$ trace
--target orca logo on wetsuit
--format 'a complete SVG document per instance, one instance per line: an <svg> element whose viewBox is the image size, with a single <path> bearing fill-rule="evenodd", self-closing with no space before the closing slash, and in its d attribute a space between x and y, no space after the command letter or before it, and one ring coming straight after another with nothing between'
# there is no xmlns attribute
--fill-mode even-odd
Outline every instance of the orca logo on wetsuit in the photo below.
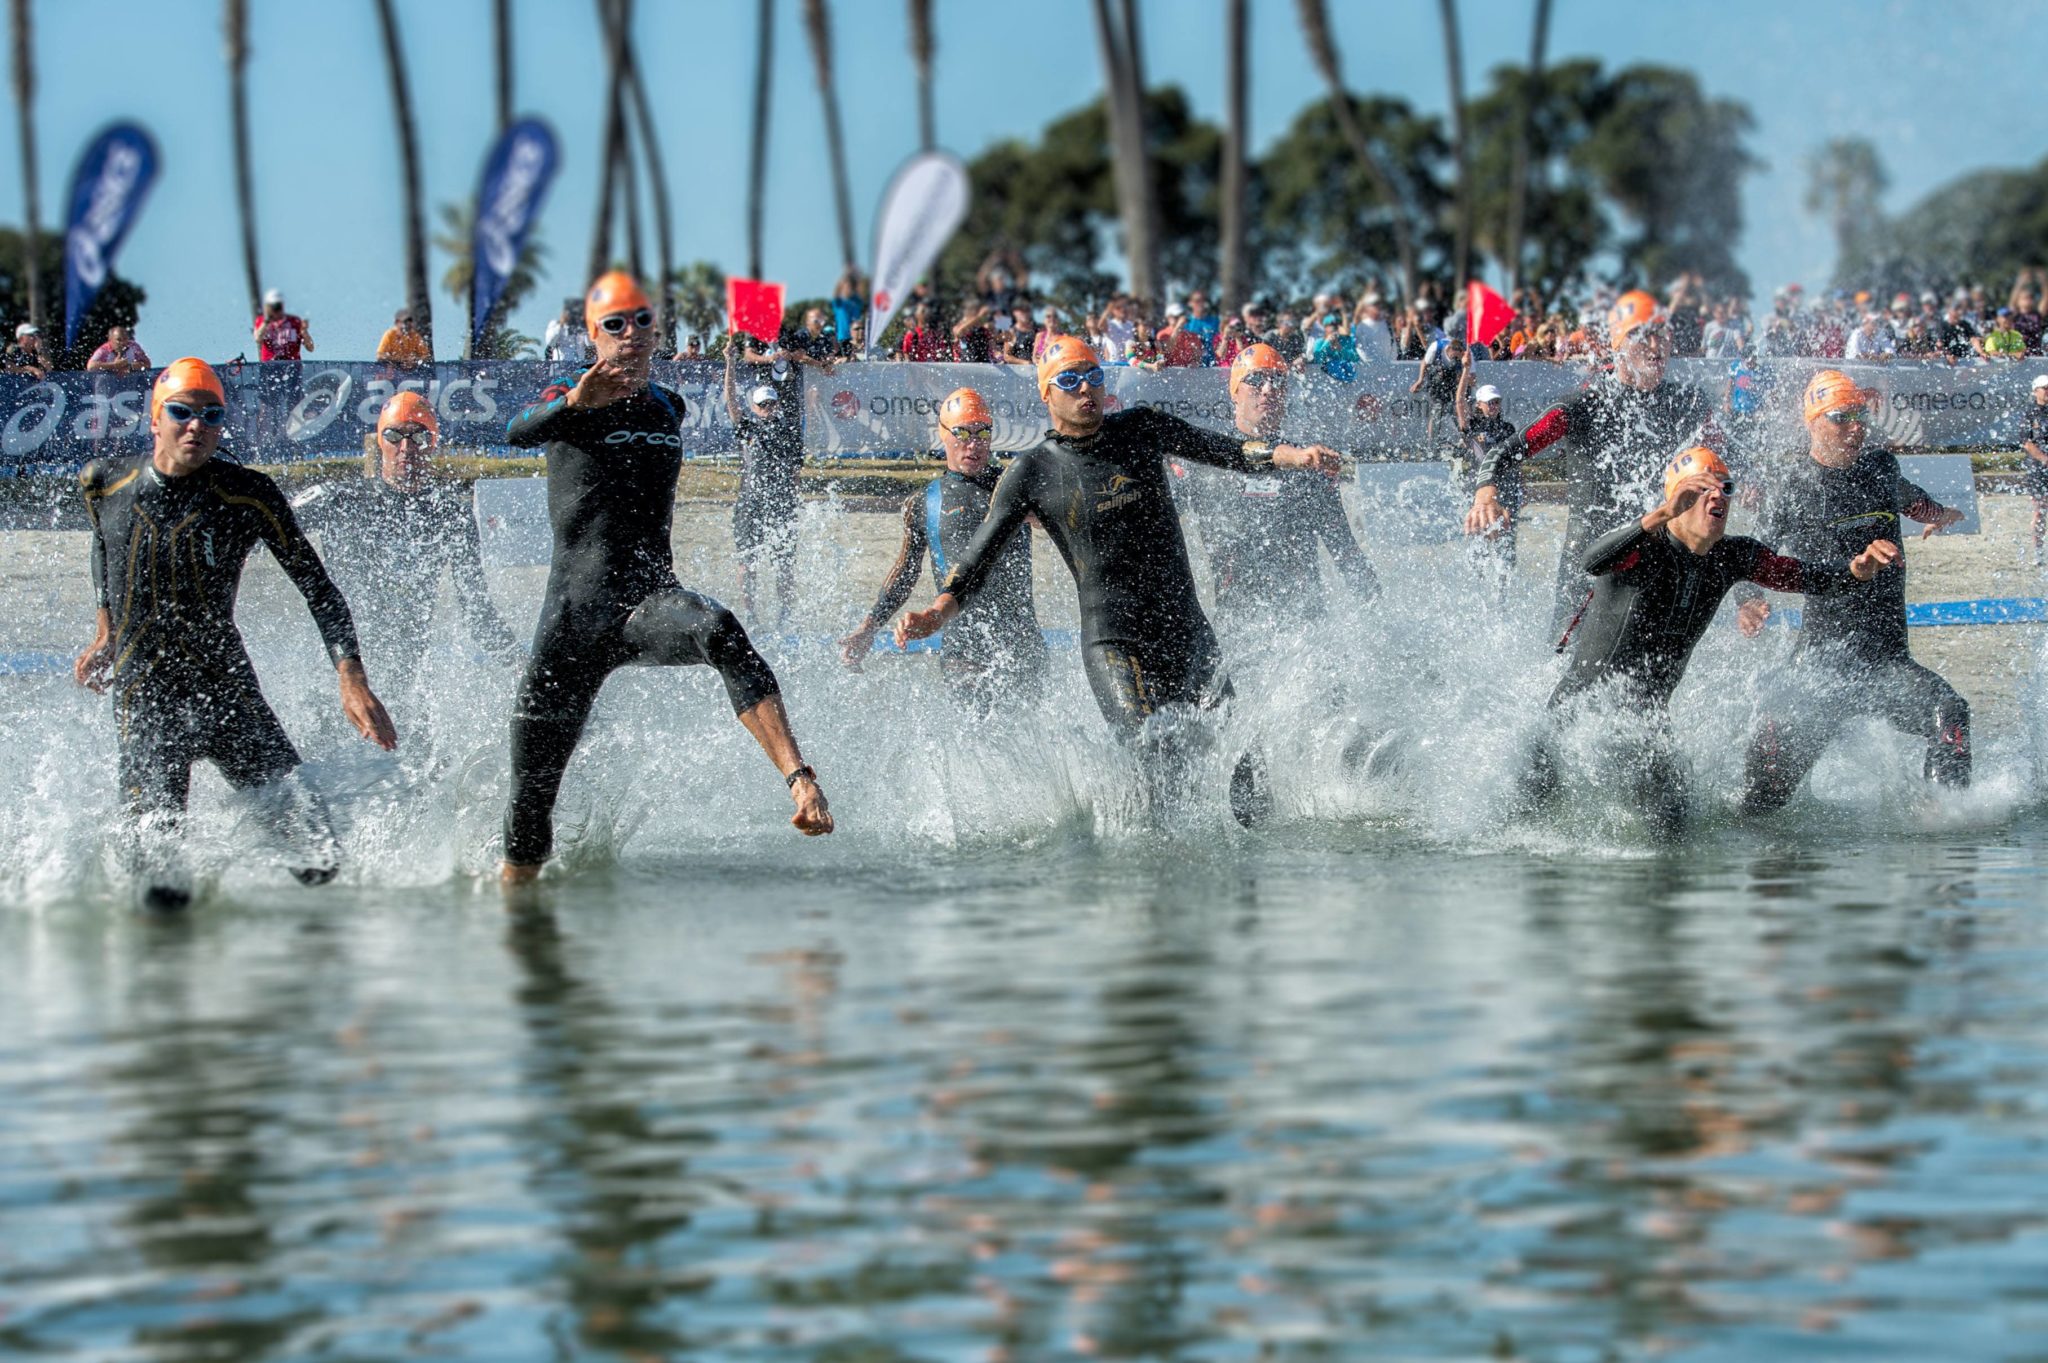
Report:
<svg viewBox="0 0 2048 1363"><path fill-rule="evenodd" d="M683 444L680 434L650 431L616 430L605 435L605 444L642 443L673 448L681 448Z"/></svg>

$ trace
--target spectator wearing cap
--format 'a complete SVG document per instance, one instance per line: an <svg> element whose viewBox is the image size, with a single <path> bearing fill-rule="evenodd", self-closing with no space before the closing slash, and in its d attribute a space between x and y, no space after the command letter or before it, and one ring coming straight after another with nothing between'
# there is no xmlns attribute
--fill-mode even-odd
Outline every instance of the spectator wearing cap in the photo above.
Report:
<svg viewBox="0 0 2048 1363"><path fill-rule="evenodd" d="M1227 317L1222 323L1216 347L1216 364L1228 368L1242 352L1259 341L1251 334L1243 314Z"/></svg>
<svg viewBox="0 0 2048 1363"><path fill-rule="evenodd" d="M2023 286L2014 288L2010 307L2012 328L2020 333L2030 354L2041 354L2043 347L2044 318L2037 305L2037 295L2030 289Z"/></svg>
<svg viewBox="0 0 2048 1363"><path fill-rule="evenodd" d="M1137 332L1136 310L1132 298L1119 293L1111 298L1100 316L1090 320L1090 330L1101 362L1105 364L1128 362L1130 349Z"/></svg>
<svg viewBox="0 0 2048 1363"><path fill-rule="evenodd" d="M2048 523L2048 372L2033 377L2030 391L2031 401L2019 418L2018 444L2022 455L2022 486L2032 502L2032 525L2033 563L2037 568L2044 565L2044 523Z"/></svg>
<svg viewBox="0 0 2048 1363"><path fill-rule="evenodd" d="M143 372L151 368L151 361L128 327L115 325L108 328L105 342L92 352L86 367L89 372L125 375Z"/></svg>
<svg viewBox="0 0 2048 1363"><path fill-rule="evenodd" d="M1191 319L1188 308L1175 302L1166 308L1166 326L1158 333L1157 344L1163 365L1169 367L1198 367L1211 363L1213 353L1189 327Z"/></svg>
<svg viewBox="0 0 2048 1363"><path fill-rule="evenodd" d="M1376 363L1392 362L1395 355L1393 336L1387 321L1381 295L1375 291L1368 291L1361 296L1353 313L1350 333L1361 362Z"/></svg>
<svg viewBox="0 0 2048 1363"><path fill-rule="evenodd" d="M1477 493L1477 471L1487 460L1488 455L1518 435L1517 427L1505 418L1502 394L1493 384L1473 385L1473 365L1469 349L1460 364L1453 409L1459 438L1450 461L1452 475L1468 503ZM1507 519L1472 544L1483 568L1492 579L1497 593L1506 594L1515 562L1515 532L1524 498L1522 466L1518 461L1502 462L1493 484Z"/></svg>
<svg viewBox="0 0 2048 1363"><path fill-rule="evenodd" d="M1308 361L1320 368L1327 375L1338 382L1351 383L1357 379L1360 359L1359 353L1342 314L1336 311L1327 311L1321 318L1321 335L1309 348Z"/></svg>
<svg viewBox="0 0 2048 1363"><path fill-rule="evenodd" d="M1724 299L1714 303L1709 318L1701 333L1701 353L1709 359L1733 359L1742 353L1745 339L1741 330L1730 322L1730 302Z"/></svg>
<svg viewBox="0 0 2048 1363"><path fill-rule="evenodd" d="M1431 346L1419 362L1417 374L1408 391L1423 394L1427 411L1426 439L1431 452L1440 451L1455 441L1454 405L1460 374L1468 364L1468 347L1464 341L1454 336Z"/></svg>
<svg viewBox="0 0 2048 1363"><path fill-rule="evenodd" d="M1218 362L1216 349L1221 329L1221 319L1217 316L1205 291L1196 288L1190 292L1187 301L1187 315L1183 323L1183 330L1197 339L1202 347L1201 365L1213 365Z"/></svg>
<svg viewBox="0 0 2048 1363"><path fill-rule="evenodd" d="M951 357L950 338L945 336L935 324L932 304L920 301L911 313L911 324L905 331L899 343L898 354L902 360L920 363L938 362Z"/></svg>
<svg viewBox="0 0 2048 1363"><path fill-rule="evenodd" d="M304 317L287 312L282 291L272 287L263 295L263 311L253 320L252 335L258 347L261 366L259 416L257 434L259 444L279 440L299 391L302 354L316 350Z"/></svg>
<svg viewBox="0 0 2048 1363"><path fill-rule="evenodd" d="M1030 299L1021 296L1013 301L1009 316L1007 329L1001 332L1001 352L998 358L1007 363L1034 366L1039 333Z"/></svg>
<svg viewBox="0 0 2048 1363"><path fill-rule="evenodd" d="M30 322L22 322L15 328L14 339L0 359L0 372L41 380L47 378L53 367L43 349L40 328Z"/></svg>
<svg viewBox="0 0 2048 1363"><path fill-rule="evenodd" d="M779 626L785 626L796 601L797 526L801 511L800 480L803 456L801 417L795 397L798 381L794 367L786 362L777 367L781 382L758 382L749 387L742 404L737 373L738 346L727 344L723 395L741 453L740 483L732 520L744 612L750 621L758 620L756 584L761 568L771 565L776 569Z"/></svg>
<svg viewBox="0 0 2048 1363"><path fill-rule="evenodd" d="M1882 363L1895 356L1898 350L1897 340L1888 321L1882 313L1872 310L1865 313L1855 330L1850 334L1845 347L1845 358L1850 360Z"/></svg>
<svg viewBox="0 0 2048 1363"><path fill-rule="evenodd" d="M415 368L432 364L432 355L424 337L414 324L413 314L409 308L401 308L395 313L393 325L383 334L376 351L376 358L379 362L399 368Z"/></svg>
<svg viewBox="0 0 2048 1363"><path fill-rule="evenodd" d="M1967 294L1959 292L1951 298L1941 317L1936 339L1937 351L1948 359L1951 365L1971 360L1976 356L1980 332L1967 316Z"/></svg>
<svg viewBox="0 0 2048 1363"><path fill-rule="evenodd" d="M1262 297L1249 300L1240 308L1240 320L1244 323L1246 344L1271 343L1270 339L1274 324L1274 308L1270 301Z"/></svg>
<svg viewBox="0 0 2048 1363"><path fill-rule="evenodd" d="M580 298L565 299L561 312L546 325L543 341L543 356L549 363L577 368L590 364L594 358L594 345L587 333L584 321L583 302Z"/></svg>
<svg viewBox="0 0 2048 1363"><path fill-rule="evenodd" d="M1988 361L2002 362L2020 360L2026 353L2025 337L2011 324L2012 313L2010 308L1999 308L1991 326L1976 344L1976 353Z"/></svg>

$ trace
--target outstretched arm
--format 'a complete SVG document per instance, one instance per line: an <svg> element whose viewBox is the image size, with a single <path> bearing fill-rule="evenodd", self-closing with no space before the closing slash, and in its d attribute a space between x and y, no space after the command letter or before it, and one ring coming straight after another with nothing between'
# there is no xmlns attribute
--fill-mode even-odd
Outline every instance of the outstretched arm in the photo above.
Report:
<svg viewBox="0 0 2048 1363"><path fill-rule="evenodd" d="M902 509L903 535L898 554L887 575L878 599L858 628L840 640L842 660L848 668L858 671L878 632L908 600L915 584L928 542L923 511L926 494L918 493L906 499Z"/></svg>
<svg viewBox="0 0 2048 1363"><path fill-rule="evenodd" d="M899 647L914 639L928 637L942 629L981 588L1007 541L1036 509L1031 498L1029 453L1017 460L1003 473L991 498L989 512L960 560L953 566L939 595L926 610L909 612L900 619L894 636Z"/></svg>

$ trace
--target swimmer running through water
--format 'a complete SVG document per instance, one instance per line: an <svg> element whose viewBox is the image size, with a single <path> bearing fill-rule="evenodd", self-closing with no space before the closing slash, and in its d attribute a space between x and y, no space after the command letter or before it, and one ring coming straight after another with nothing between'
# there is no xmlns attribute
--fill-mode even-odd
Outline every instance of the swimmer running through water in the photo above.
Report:
<svg viewBox="0 0 2048 1363"><path fill-rule="evenodd" d="M1595 579L1591 597L1569 638L1570 665L1549 700L1552 712L1595 705L1614 716L1650 717L1651 729L1634 774L1635 798L1661 834L1676 834L1688 813L1685 783L1671 755L1666 728L1669 700L1727 590L1739 581L1825 598L1844 595L1897 561L1900 548L1890 540L1873 540L1846 566L1803 562L1777 554L1755 538L1724 538L1733 482L1726 466L1714 451L1695 446L1680 453L1665 469L1665 501L1649 513L1598 538L1585 552L1581 568ZM1528 793L1541 798L1556 788L1555 762L1547 745L1540 746Z"/></svg>
<svg viewBox="0 0 2048 1363"><path fill-rule="evenodd" d="M908 613L896 625L898 645L938 632L985 590L1011 536L1035 514L1076 579L1083 666L1103 716L1121 738L1137 739L1149 718L1166 706L1218 709L1232 694L1214 633L1203 613L1164 466L1168 458L1184 459L1248 475L1286 468L1311 468L1333 476L1340 465L1337 453L1323 446L1300 447L1207 432L1156 408L1136 408L1109 414L1104 407L1104 370L1090 345L1067 335L1050 341L1037 367L1039 390L1053 425L1042 442L1018 456L1000 478L982 527L953 566L944 589L927 610ZM1242 823L1257 822L1268 802L1257 760L1247 754L1232 776L1232 809Z"/></svg>
<svg viewBox="0 0 2048 1363"><path fill-rule="evenodd" d="M90 463L80 479L91 524L91 572L98 605L95 636L74 667L78 684L114 696L121 787L128 813L140 828L174 833L186 806L193 763L211 760L232 787L250 792L295 859L292 873L304 883L325 883L339 870L339 854L322 801L291 776L302 760L264 697L234 618L243 564L259 541L266 546L306 601L337 673L343 714L362 736L388 751L397 745L390 719L367 681L350 612L272 478L215 458L227 412L223 385L210 365L185 357L162 371L151 391L152 452L146 459ZM190 891L168 878L143 890L153 907L182 908Z"/></svg>
<svg viewBox="0 0 2048 1363"><path fill-rule="evenodd" d="M508 424L507 440L516 447L544 446L553 541L552 561L529 664L515 696L510 725L512 765L501 878L510 884L534 879L553 848L553 811L563 776L606 678L618 667L632 665L709 665L719 672L735 714L785 778L796 809L790 822L805 835L829 834L834 826L825 796L791 732L776 678L735 617L715 600L681 587L674 573L671 540L675 495L682 457L683 398L649 381L656 337L654 313L636 280L615 271L594 282L585 302L586 324L597 355L592 366L554 381Z"/></svg>
<svg viewBox="0 0 2048 1363"><path fill-rule="evenodd" d="M993 417L980 393L961 387L942 402L937 420L947 468L902 505L903 539L880 596L859 627L840 641L843 662L858 671L878 632L907 601L928 553L935 586L943 589L950 564L960 559L986 518L999 473L991 464ZM940 669L952 693L970 710L985 718L1006 705L1036 701L1042 687L1048 652L1033 609L1031 535L1028 529L1012 537L1001 550L985 591L944 630Z"/></svg>

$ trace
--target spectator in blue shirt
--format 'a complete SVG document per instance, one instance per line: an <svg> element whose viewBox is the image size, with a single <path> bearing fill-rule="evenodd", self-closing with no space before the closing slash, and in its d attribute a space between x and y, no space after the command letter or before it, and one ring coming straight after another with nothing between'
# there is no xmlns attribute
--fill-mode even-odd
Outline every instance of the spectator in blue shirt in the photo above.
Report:
<svg viewBox="0 0 2048 1363"><path fill-rule="evenodd" d="M832 305L836 340L843 344L850 339L852 325L867 314L868 282L855 264L849 263L833 288Z"/></svg>
<svg viewBox="0 0 2048 1363"><path fill-rule="evenodd" d="M1187 302L1188 315L1182 329L1200 339L1203 355L1202 364L1212 366L1217 363L1216 348L1220 330L1220 319L1213 311L1207 293L1198 289L1189 294Z"/></svg>
<svg viewBox="0 0 2048 1363"><path fill-rule="evenodd" d="M1354 340L1346 328L1341 314L1332 311L1322 317L1322 337L1311 347L1308 358L1332 378L1345 383L1354 381L1358 374L1359 356Z"/></svg>

